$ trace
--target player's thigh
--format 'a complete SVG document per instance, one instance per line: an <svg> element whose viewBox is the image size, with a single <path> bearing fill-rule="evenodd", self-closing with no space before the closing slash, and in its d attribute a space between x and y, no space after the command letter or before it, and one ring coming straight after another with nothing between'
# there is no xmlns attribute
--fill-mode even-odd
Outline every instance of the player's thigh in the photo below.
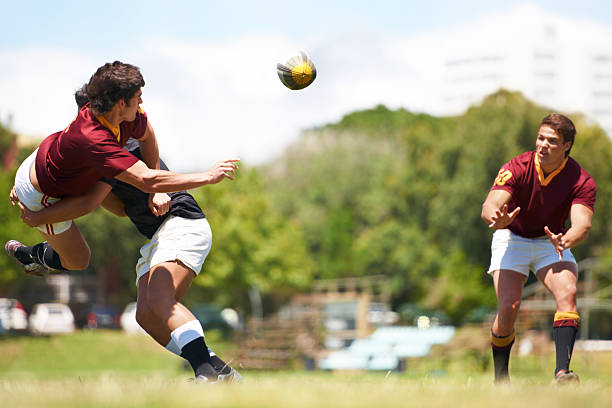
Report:
<svg viewBox="0 0 612 408"><path fill-rule="evenodd" d="M522 289L527 277L522 273L513 270L505 269L500 269L492 272L495 290L499 305L502 304L520 302L522 295Z"/></svg>
<svg viewBox="0 0 612 408"><path fill-rule="evenodd" d="M574 262L557 262L539 269L536 273L537 277L552 294L556 298L562 297L568 293L572 296L575 296L578 275L577 266Z"/></svg>
<svg viewBox="0 0 612 408"><path fill-rule="evenodd" d="M149 274L148 287L148 292L155 291L171 291L173 298L178 301L183 297L193 281L196 273L179 260L173 260L160 263L151 267Z"/></svg>
<svg viewBox="0 0 612 408"><path fill-rule="evenodd" d="M41 232L43 237L60 256L63 260L89 260L90 253L90 249L84 237L74 222L68 230L56 235L51 235Z"/></svg>

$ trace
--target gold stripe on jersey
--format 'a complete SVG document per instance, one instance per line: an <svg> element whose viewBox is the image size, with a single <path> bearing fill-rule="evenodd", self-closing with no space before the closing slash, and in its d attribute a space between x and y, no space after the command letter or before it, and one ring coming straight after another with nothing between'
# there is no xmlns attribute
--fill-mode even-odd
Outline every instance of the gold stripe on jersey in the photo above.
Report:
<svg viewBox="0 0 612 408"><path fill-rule="evenodd" d="M562 171L566 164L568 160L567 156L562 164L557 169L552 172L545 178L543 171L540 166L539 159L536 152L535 157L535 166L541 186L547 186L551 182L554 177Z"/></svg>
<svg viewBox="0 0 612 408"><path fill-rule="evenodd" d="M120 142L120 127L118 126L114 127L102 116L96 116L96 118L102 125L106 127L114 134L117 139L118 142Z"/></svg>

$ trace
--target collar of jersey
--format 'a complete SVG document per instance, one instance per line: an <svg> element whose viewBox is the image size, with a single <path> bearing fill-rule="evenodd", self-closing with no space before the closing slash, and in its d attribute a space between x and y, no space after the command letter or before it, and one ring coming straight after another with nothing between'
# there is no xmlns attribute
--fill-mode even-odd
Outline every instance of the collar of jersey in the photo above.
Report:
<svg viewBox="0 0 612 408"><path fill-rule="evenodd" d="M118 126L114 127L102 116L96 116L96 118L103 126L107 128L114 134L117 139L118 143L120 140L120 127Z"/></svg>
<svg viewBox="0 0 612 408"><path fill-rule="evenodd" d="M552 172L545 178L543 171L540 166L539 159L536 152L535 155L535 166L541 186L547 186L551 182L553 178L561 172L565 166L568 160L568 157L566 157L562 164L558 168Z"/></svg>

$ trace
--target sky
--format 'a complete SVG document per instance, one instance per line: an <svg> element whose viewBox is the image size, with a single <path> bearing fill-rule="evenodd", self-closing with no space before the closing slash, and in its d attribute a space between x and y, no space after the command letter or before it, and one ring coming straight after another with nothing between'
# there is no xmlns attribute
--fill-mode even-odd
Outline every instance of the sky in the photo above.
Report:
<svg viewBox="0 0 612 408"><path fill-rule="evenodd" d="M71 121L75 113L73 94L105 62L119 60L139 66L145 78L142 107L147 113L159 140L161 155L171 168L180 171L205 171L217 160L238 156L249 165L272 161L305 130L339 120L344 114L380 104L417 111L435 111L424 77L427 73L426 62L438 52L430 41L509 14L533 13L551 14L565 20L612 29L612 7L604 1L434 1L310 1L305 4L262 0L258 1L108 1L96 4L79 1L0 1L1 18L0 29L0 120L24 137L36 140L63 128ZM283 88L274 67L298 50L305 50L317 65L318 79L309 87L298 92Z"/></svg>

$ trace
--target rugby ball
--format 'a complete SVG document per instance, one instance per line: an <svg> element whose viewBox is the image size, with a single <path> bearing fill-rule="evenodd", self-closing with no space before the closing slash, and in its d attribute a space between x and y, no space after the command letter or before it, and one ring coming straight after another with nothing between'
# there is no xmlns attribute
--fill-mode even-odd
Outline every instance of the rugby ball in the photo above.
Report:
<svg viewBox="0 0 612 408"><path fill-rule="evenodd" d="M283 62L277 63L277 73L282 83L288 88L292 90L299 90L307 87L315 80L317 72L313 62L306 53L302 51L299 51L287 59Z"/></svg>

